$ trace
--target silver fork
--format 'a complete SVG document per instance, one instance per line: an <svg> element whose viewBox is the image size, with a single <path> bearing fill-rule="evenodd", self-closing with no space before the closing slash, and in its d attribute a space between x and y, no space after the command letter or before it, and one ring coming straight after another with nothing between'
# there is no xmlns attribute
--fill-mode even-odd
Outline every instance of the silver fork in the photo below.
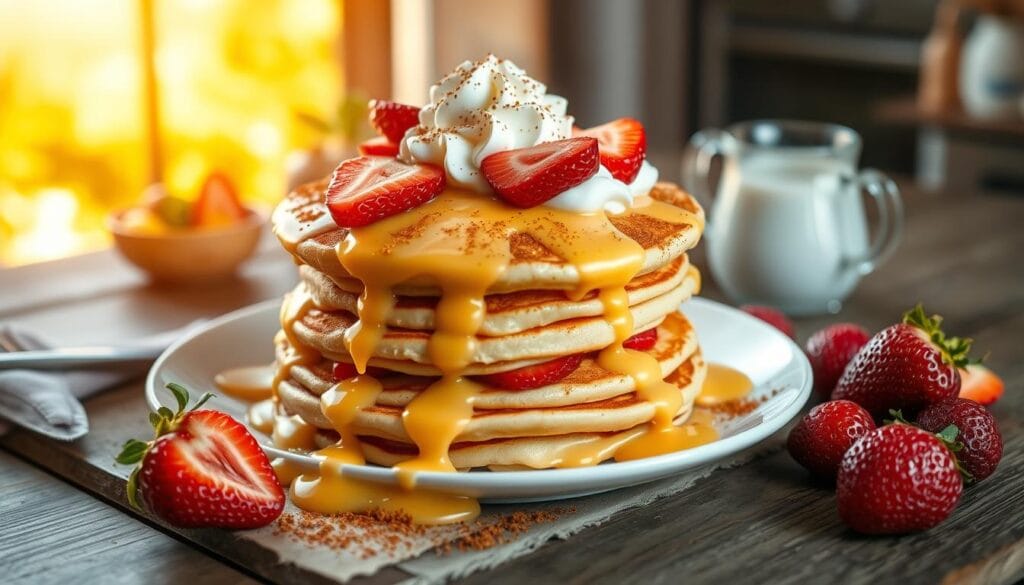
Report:
<svg viewBox="0 0 1024 585"><path fill-rule="evenodd" d="M50 370L48 369L78 369L115 364L128 364L153 361L160 354L160 347L124 347L102 346L44 349L40 346L32 347L20 342L8 327L0 327L0 370L20 368Z"/></svg>

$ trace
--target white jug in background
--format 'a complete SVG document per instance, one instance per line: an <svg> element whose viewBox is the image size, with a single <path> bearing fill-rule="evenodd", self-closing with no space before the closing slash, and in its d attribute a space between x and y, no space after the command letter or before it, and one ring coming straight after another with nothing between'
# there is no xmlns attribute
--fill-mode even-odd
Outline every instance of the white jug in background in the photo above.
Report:
<svg viewBox="0 0 1024 585"><path fill-rule="evenodd" d="M965 111L970 115L981 118L1015 118L1020 115L1018 102L1024 92L1024 23L1007 18L983 13L978 18L965 44L960 69L960 92Z"/></svg>
<svg viewBox="0 0 1024 585"><path fill-rule="evenodd" d="M861 145L859 134L843 126L810 122L762 120L733 125L726 130L705 130L693 136L684 156L683 183L707 209L706 248L712 276L733 302L771 305L791 314L819 314L837 311L863 275L872 271L895 247L902 232L902 205L896 185L880 172L872 170L856 171ZM874 241L870 243L861 190L869 194L878 205L879 226ZM715 196L707 187L710 162L716 154L723 157L722 173Z"/></svg>

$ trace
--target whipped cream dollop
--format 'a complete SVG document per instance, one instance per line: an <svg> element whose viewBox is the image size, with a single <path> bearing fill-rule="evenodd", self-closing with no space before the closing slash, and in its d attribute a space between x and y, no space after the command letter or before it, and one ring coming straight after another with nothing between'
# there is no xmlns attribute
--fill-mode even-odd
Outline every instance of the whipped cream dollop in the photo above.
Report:
<svg viewBox="0 0 1024 585"><path fill-rule="evenodd" d="M644 160L637 176L632 183L627 184L614 178L604 166L600 166L597 174L582 183L563 192L543 204L555 208L584 213L590 213L602 210L614 215L621 214L631 207L635 197L647 195L659 178L657 169Z"/></svg>
<svg viewBox="0 0 1024 585"><path fill-rule="evenodd" d="M408 163L420 162L437 165L445 170L449 185L485 193L493 192L479 168L484 158L497 152L528 147L571 137L574 118L566 114L567 102L564 98L548 93L545 85L533 79L511 61L490 55L478 62L466 61L430 88L430 102L419 111L419 125L408 130L401 142L399 158ZM621 213L631 206L633 197L648 192L657 179L657 171L645 161L637 179L629 185L614 179L604 167L593 177L548 201L545 205L571 211Z"/></svg>

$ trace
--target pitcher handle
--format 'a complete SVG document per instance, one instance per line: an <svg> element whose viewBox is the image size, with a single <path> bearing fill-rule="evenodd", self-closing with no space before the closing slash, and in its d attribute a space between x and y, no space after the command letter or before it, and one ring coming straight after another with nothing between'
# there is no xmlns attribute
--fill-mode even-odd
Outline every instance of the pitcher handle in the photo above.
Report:
<svg viewBox="0 0 1024 585"><path fill-rule="evenodd" d="M859 189L871 196L878 209L879 217L878 231L866 255L853 259L853 264L860 273L865 275L873 271L893 253L902 238L904 218L902 202L898 187L887 175L875 169L861 170L857 177Z"/></svg>
<svg viewBox="0 0 1024 585"><path fill-rule="evenodd" d="M727 134L723 130L713 129L707 129L695 133L690 139L683 153L682 166L682 176L683 186L695 197L702 207L708 210L713 196L710 186L709 176L711 163L715 156L724 154L724 147Z"/></svg>

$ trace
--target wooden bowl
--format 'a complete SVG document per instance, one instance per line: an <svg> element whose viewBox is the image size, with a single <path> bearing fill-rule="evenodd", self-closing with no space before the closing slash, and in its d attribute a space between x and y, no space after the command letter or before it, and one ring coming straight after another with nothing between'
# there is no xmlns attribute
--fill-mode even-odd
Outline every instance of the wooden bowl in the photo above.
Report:
<svg viewBox="0 0 1024 585"><path fill-rule="evenodd" d="M133 232L124 228L122 217L127 210L112 213L108 220L108 226L114 237L116 247L125 258L157 281L175 283L195 283L222 279L233 275L241 263L251 256L256 249L267 220L266 216L249 208L249 215L244 221L226 227L177 230L159 234L148 234Z"/></svg>

